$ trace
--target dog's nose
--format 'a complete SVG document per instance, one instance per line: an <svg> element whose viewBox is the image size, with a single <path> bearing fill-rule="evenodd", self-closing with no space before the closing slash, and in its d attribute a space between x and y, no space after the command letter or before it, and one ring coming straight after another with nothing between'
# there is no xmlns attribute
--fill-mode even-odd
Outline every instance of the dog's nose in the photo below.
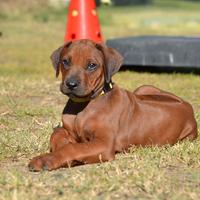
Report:
<svg viewBox="0 0 200 200"><path fill-rule="evenodd" d="M66 86L71 90L75 89L78 85L78 82L75 80L70 80L66 81Z"/></svg>

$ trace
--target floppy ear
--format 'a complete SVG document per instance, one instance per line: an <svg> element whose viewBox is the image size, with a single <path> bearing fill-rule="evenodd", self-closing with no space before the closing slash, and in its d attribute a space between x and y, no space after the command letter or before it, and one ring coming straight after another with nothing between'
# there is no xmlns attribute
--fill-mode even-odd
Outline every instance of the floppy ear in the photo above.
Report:
<svg viewBox="0 0 200 200"><path fill-rule="evenodd" d="M60 69L59 70L60 60L60 56L61 52L64 47L65 46L62 46L60 47L54 51L53 52L50 57L52 62L52 64L56 72L56 77L58 77Z"/></svg>
<svg viewBox="0 0 200 200"><path fill-rule="evenodd" d="M64 47L68 48L71 44L72 43L71 41L69 42L64 45L60 47L54 51L53 52L50 57L54 68L56 71L56 77L58 77L60 69L60 59L61 53Z"/></svg>
<svg viewBox="0 0 200 200"><path fill-rule="evenodd" d="M105 83L108 84L111 82L111 77L117 72L118 72L123 62L123 58L121 54L116 50L112 48L107 47L105 44L96 44L96 48L103 52L104 59L105 61L104 65L104 69Z"/></svg>

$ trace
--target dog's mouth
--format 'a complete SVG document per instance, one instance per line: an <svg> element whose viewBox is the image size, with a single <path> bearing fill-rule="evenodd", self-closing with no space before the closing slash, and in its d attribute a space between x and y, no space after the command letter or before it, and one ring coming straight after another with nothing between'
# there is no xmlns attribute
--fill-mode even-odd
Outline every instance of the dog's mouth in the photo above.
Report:
<svg viewBox="0 0 200 200"><path fill-rule="evenodd" d="M70 98L87 98L91 96L91 94L82 95L78 95L72 92L69 92L64 94L66 95Z"/></svg>
<svg viewBox="0 0 200 200"><path fill-rule="evenodd" d="M85 99L89 100L95 98L97 96L98 96L99 93L101 93L103 86L99 87L96 91L95 89L91 91L84 92L84 94L81 90L77 91L79 90L69 90L61 85L60 89L63 94L67 96L71 99ZM82 90L85 91L86 91L86 89Z"/></svg>
<svg viewBox="0 0 200 200"><path fill-rule="evenodd" d="M88 97L92 96L93 92L92 91L88 91L86 94L85 90L86 92L85 88L84 90L79 89L71 90L65 87L64 88L62 84L61 83L60 90L62 93L70 98L84 98L82 99L86 98L90 98Z"/></svg>

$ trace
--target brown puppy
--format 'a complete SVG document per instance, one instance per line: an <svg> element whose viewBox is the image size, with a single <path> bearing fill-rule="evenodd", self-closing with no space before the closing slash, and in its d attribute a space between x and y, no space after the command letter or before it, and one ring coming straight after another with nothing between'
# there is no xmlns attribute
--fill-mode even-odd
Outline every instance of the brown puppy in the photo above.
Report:
<svg viewBox="0 0 200 200"><path fill-rule="evenodd" d="M43 169L51 170L67 166L72 166L78 163L97 163L95 162L114 160L116 152L121 152L128 149L131 145L142 146L173 144L186 138L193 140L197 137L197 126L191 105L174 95L151 86L143 86L132 92L127 91L112 83L111 78L119 69L122 63L122 56L115 50L88 40L82 40L80 41L70 42L53 52L51 57L57 76L61 70L62 76L62 82L60 88L63 93L70 97L63 111L62 120L63 126L55 129L51 137L50 142L51 152L41 155L32 159L29 164L30 171L39 171Z"/></svg>

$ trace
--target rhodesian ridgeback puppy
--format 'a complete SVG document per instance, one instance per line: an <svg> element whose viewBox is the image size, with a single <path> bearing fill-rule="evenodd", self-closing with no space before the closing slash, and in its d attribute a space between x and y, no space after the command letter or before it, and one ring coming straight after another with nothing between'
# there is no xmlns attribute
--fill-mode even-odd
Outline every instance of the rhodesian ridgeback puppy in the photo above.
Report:
<svg viewBox="0 0 200 200"><path fill-rule="evenodd" d="M102 44L97 44L89 40L82 40L78 41L70 42L54 51L51 57L53 65L56 71L56 75L62 74L62 81L60 87L61 92L69 97L62 115L62 127L57 127L51 136L50 141L50 152L36 157L31 160L29 164L30 171L52 170L68 166L73 166L77 164L95 163L113 160L116 153L126 151L132 146L148 146L155 145L159 146L168 144L172 145L179 141L187 138L193 141L197 136L197 126L191 105L180 98L170 93L161 90L152 86L141 86L133 92L122 89L112 82L111 77L119 70L123 60L121 55L117 51Z"/></svg>

